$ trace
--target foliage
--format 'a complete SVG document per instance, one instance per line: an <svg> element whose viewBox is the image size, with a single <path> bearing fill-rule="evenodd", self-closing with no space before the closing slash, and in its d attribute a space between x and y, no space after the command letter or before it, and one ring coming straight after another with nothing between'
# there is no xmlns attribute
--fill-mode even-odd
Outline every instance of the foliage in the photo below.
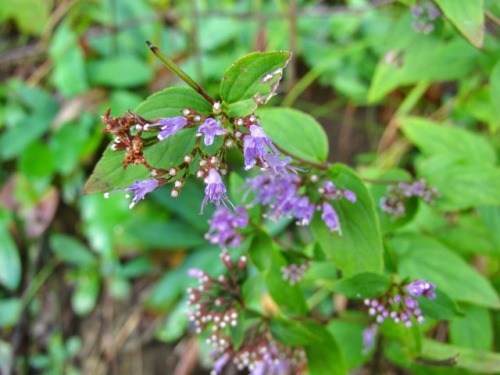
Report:
<svg viewBox="0 0 500 375"><path fill-rule="evenodd" d="M254 372L273 374L286 363L291 371L316 375L344 374L362 366L375 373L383 366L394 366L415 374L500 373L499 340L500 189L499 142L500 75L499 6L492 1L458 2L449 0L388 2L348 1L341 7L299 1L296 10L286 2L218 1L185 2L139 1L54 3L52 8L39 0L23 0L30 12L17 12L11 0L0 11L4 30L24 36L15 47L21 47L32 35L47 52L47 62L28 66L36 72L6 80L0 87L0 158L5 166L0 173L0 372L58 374L77 373L94 343L86 342L85 330L69 326L64 319L93 320L106 305L136 301L127 325L154 317L156 339L172 343L194 333L188 317L212 345L201 346L217 374L233 362ZM338 121L341 135L348 131L351 110L366 114L359 129L378 141L368 152L356 150L350 167L343 163L346 140L329 146ZM96 355L98 361L116 356L125 328L107 321L113 344ZM332 101L311 103L307 98L319 90L333 90ZM150 38L156 45L157 60L144 43ZM133 194L132 211L124 192ZM191 312L196 305L206 320ZM259 348L268 350L272 364ZM192 286L194 276L203 288ZM291 200L281 199L291 190ZM136 292L145 283L147 292Z"/></svg>

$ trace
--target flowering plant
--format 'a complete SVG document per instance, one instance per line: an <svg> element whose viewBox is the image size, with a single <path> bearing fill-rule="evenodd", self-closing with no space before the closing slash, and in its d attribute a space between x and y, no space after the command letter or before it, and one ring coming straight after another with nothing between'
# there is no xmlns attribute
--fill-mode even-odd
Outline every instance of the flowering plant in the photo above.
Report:
<svg viewBox="0 0 500 375"><path fill-rule="evenodd" d="M188 290L190 308L186 311L195 333L203 336L210 347L214 374L220 374L227 365L248 370L252 375L277 374L345 375L352 364L368 360L384 336L408 346L407 359L433 364L439 361L454 363L453 357L434 357L413 341L422 339L420 324L430 328L439 319L450 319L461 313L439 275L412 266L413 254L407 254L418 243L431 248L436 246L431 239L409 233L393 234L415 216L417 206L427 207L440 199L440 190L396 170L397 178L363 176L345 165L328 163L328 142L322 127L313 117L291 108L262 108L276 92L292 53L284 51L254 53L243 57L231 65L221 80L219 99L214 99L149 42L150 49L190 87L171 87L153 95L132 111L120 117L111 117L109 109L103 116L105 132L114 136L114 140L97 165L85 188L87 193L133 193L130 209L151 193L168 188L172 199L180 198L186 185L203 181L204 197L198 204L200 214L206 215L210 227L204 238L221 249L220 257L225 273L214 276L199 268L189 269L189 276L198 278L199 286ZM341 343L347 337L355 342L359 352L347 362ZM366 306L364 315L349 316L346 300ZM426 122L408 118L404 126L407 131L420 127L433 127ZM345 302L332 304L328 296L332 293L343 297ZM498 304L498 297L490 293L488 303ZM399 257L399 265L395 266L390 256ZM215 207L213 214L206 213L211 205ZM439 344L429 340L429 347Z"/></svg>

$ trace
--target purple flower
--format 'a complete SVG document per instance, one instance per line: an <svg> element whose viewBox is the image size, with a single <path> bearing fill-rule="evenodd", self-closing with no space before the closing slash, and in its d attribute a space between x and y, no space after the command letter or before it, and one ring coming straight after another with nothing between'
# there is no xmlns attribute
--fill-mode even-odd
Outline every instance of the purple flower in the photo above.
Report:
<svg viewBox="0 0 500 375"><path fill-rule="evenodd" d="M270 170L272 174L279 175L284 175L288 174L288 169L296 173L300 170L291 166L290 163L292 159L289 157L282 158L276 154L267 153L264 157L265 161L264 166L266 170Z"/></svg>
<svg viewBox="0 0 500 375"><path fill-rule="evenodd" d="M175 117L171 118L161 118L158 122L151 124L146 125L144 128L146 130L151 127L155 126L159 126L161 130L157 136L160 141L164 140L184 127L187 123L187 119L184 117Z"/></svg>
<svg viewBox="0 0 500 375"><path fill-rule="evenodd" d="M340 228L339 219L337 214L332 205L327 202L324 202L322 206L322 212L323 210L321 217L324 222L331 232L335 231L339 231L340 234Z"/></svg>
<svg viewBox="0 0 500 375"><path fill-rule="evenodd" d="M308 225L311 221L315 211L316 206L310 203L308 196L301 196L296 199L294 203L293 209L295 217L298 219L298 225Z"/></svg>
<svg viewBox="0 0 500 375"><path fill-rule="evenodd" d="M204 142L207 147L213 144L214 138L217 135L221 135L225 134L226 130L219 125L218 121L212 118L207 118L204 123L200 126L198 130L198 134L205 134Z"/></svg>
<svg viewBox="0 0 500 375"><path fill-rule="evenodd" d="M236 228L245 228L248 224L249 218L244 208L240 206L235 207L234 211L224 206L218 206L213 216L209 222L210 224L210 228L208 232L205 236L212 244L217 244L222 247L228 245L234 247L239 245L242 241L242 237L236 230Z"/></svg>
<svg viewBox="0 0 500 375"><path fill-rule="evenodd" d="M246 135L243 140L243 149L245 161L245 169L248 170L254 167L258 159L263 165L265 162L264 156L269 153L267 149L268 147L272 153L277 154L279 153L275 146L273 145L271 140L265 133L262 127L258 125L251 125L249 129L251 135Z"/></svg>
<svg viewBox="0 0 500 375"><path fill-rule="evenodd" d="M205 179L206 186L205 191L205 195L204 199L202 203L202 213L203 211L203 207L210 202L218 206L221 202L228 199L225 186L223 183L219 174L215 169L211 168L208 175Z"/></svg>
<svg viewBox="0 0 500 375"><path fill-rule="evenodd" d="M365 329L364 328L363 335L363 352L366 353L372 350L375 344L375 341L378 330L378 326L375 324L373 324Z"/></svg>
<svg viewBox="0 0 500 375"><path fill-rule="evenodd" d="M157 188L159 184L158 180L154 179L147 179L142 181L136 180L131 186L121 189L116 190L111 192L112 193L123 191L129 191L134 193L134 196L129 206L130 209L134 207L138 202L139 200L144 199L145 195L153 191ZM104 197L108 198L110 193L105 193Z"/></svg>
<svg viewBox="0 0 500 375"><path fill-rule="evenodd" d="M349 201L353 203L355 203L357 199L356 194L353 192L349 190L344 190L343 192L344 198L345 198Z"/></svg>
<svg viewBox="0 0 500 375"><path fill-rule="evenodd" d="M221 373L223 369L231 358L231 356L226 352L215 361L213 367L213 371L217 374Z"/></svg>
<svg viewBox="0 0 500 375"><path fill-rule="evenodd" d="M436 298L436 296L434 292L435 288L435 285L424 280L417 280L412 282L406 286L406 291L412 295L416 297L423 295L424 296L430 299L432 299Z"/></svg>

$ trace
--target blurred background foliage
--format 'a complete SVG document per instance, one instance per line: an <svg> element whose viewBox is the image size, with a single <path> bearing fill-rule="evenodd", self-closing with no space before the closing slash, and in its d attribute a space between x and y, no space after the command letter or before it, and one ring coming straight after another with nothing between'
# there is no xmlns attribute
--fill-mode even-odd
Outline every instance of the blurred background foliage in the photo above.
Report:
<svg viewBox="0 0 500 375"><path fill-rule="evenodd" d="M0 7L0 225L0 373L75 374L143 374L166 373L187 374L195 365L192 340L186 338L185 289L190 284L185 271L194 266L211 273L219 269L218 250L211 248L203 238L210 212L198 216L202 187L190 183L176 201L164 191L158 191L131 211L121 193L106 200L101 196L82 196L83 185L109 141L101 132L100 115L109 107L115 117L137 106L147 95L179 82L148 50L145 41L150 39L213 95L217 95L218 83L226 68L239 57L253 50L290 50L295 54L274 103L297 107L320 119L330 136L331 159L378 171L395 166L411 166L412 146L398 135L396 116L410 113L459 124L463 128L489 134L499 156L500 84L499 1L484 0L485 13L471 15L465 27L460 16L452 17L455 23L437 19L430 34L415 32L409 7L417 1L221 0L5 0ZM476 238L479 249L490 248L482 234L487 230L472 215L458 221L460 230L443 237L457 246L464 239ZM451 332L461 345L460 327ZM480 321L487 310L472 311ZM352 360L353 368L364 361L357 357ZM493 230L493 241L499 246L498 232ZM461 253L468 260L476 251ZM497 269L493 285L500 286ZM490 346L493 339L481 336ZM497 311L494 324L500 325Z"/></svg>

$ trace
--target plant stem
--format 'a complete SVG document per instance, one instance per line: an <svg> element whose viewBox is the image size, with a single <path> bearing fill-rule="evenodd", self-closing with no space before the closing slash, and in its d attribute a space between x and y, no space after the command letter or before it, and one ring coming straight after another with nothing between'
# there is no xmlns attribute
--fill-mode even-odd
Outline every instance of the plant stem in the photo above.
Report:
<svg viewBox="0 0 500 375"><path fill-rule="evenodd" d="M172 61L165 55L159 50L159 48L154 45L149 41L146 41L147 45L156 56L175 74L201 95L212 105L215 103L215 100L209 96L203 88L197 83L186 73L181 69Z"/></svg>

